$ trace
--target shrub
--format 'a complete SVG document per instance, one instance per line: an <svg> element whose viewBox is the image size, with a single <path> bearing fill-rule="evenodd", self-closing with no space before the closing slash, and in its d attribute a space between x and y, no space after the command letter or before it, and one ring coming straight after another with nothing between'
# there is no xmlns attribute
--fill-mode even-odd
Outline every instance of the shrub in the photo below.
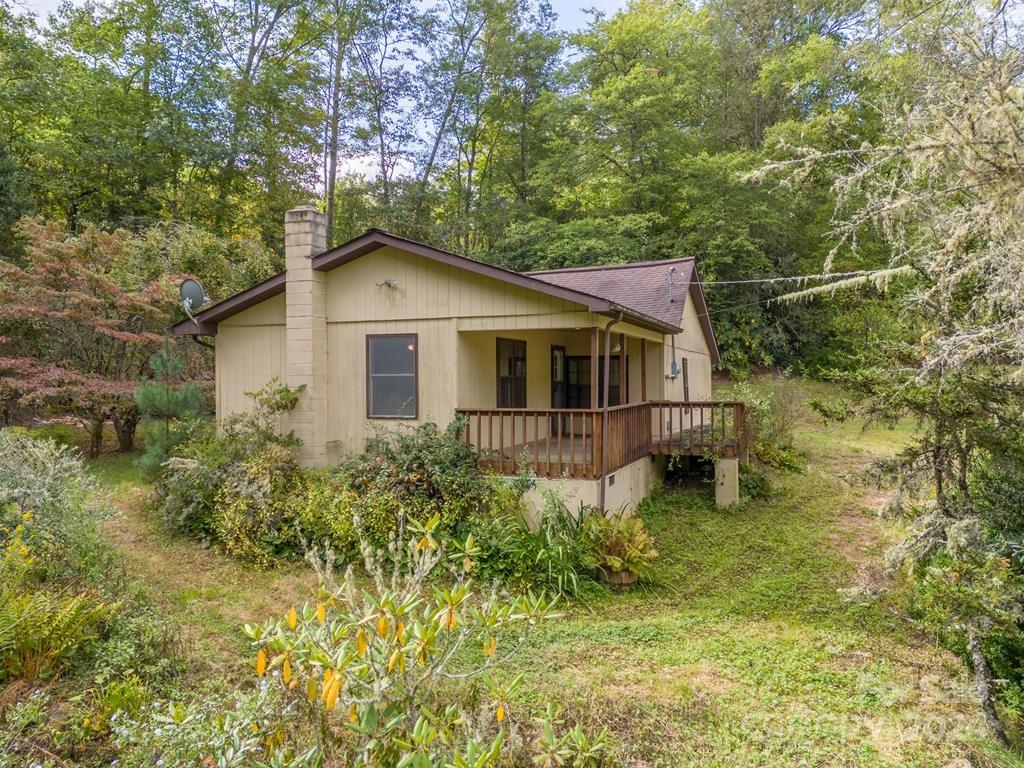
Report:
<svg viewBox="0 0 1024 768"><path fill-rule="evenodd" d="M748 462L740 463L739 472L739 485L741 497L751 499L758 499L767 497L771 492L771 482L763 470Z"/></svg>
<svg viewBox="0 0 1024 768"><path fill-rule="evenodd" d="M653 572L653 562L658 554L641 518L636 516L627 516L623 510L609 517L596 511L586 516L583 522L583 534L587 548L583 561L591 568L613 572L630 572L641 578L649 578Z"/></svg>
<svg viewBox="0 0 1024 768"><path fill-rule="evenodd" d="M288 557L299 553L301 540L296 517L296 507L292 495L301 480L295 452L283 445L270 443L229 468L216 494L213 528L217 538L227 553L242 558L262 567L270 566L275 559Z"/></svg>
<svg viewBox="0 0 1024 768"><path fill-rule="evenodd" d="M217 495L224 480L225 470L233 461L235 449L230 443L217 434L215 425L211 423L195 423L191 431L191 438L175 448L171 457L164 463L160 479L156 487L155 504L158 513L171 528L199 540L208 545L214 541L213 519Z"/></svg>
<svg viewBox="0 0 1024 768"><path fill-rule="evenodd" d="M329 470L314 470L306 472L294 499L296 519L305 544L317 546L328 545L343 561L358 553L358 540L352 518L359 512L361 498Z"/></svg>
<svg viewBox="0 0 1024 768"><path fill-rule="evenodd" d="M256 673L261 676L275 670L285 698L310 702L319 723L319 747L324 758L348 765L383 766L406 765L492 765L498 761L505 736L502 724L509 715L509 695L519 682L499 683L488 672L506 661L537 622L552 615L548 601L528 595L508 601L493 590L478 594L471 577L475 550L471 540L448 551L436 536L441 522L436 515L424 524L409 523L412 535L405 539L402 520L395 544L387 554L360 540L371 585L357 589L350 568L340 584L335 584L330 569L318 566L327 590L321 602L290 610L284 618L245 628L254 643ZM479 718L479 714L445 700L442 694L456 673L462 680L481 680L488 692L483 708L491 725ZM442 568L449 572L443 578L431 576ZM471 653L468 664L455 661Z"/></svg>
<svg viewBox="0 0 1024 768"><path fill-rule="evenodd" d="M283 703L280 687L265 681L253 690L219 698L205 699L188 703L164 702L150 708L137 717L119 715L112 718L111 726L115 735L119 764L123 768L139 768L213 765L224 768L260 765L294 768L317 766L315 747L298 753L285 743L285 734L292 732L300 713L297 702Z"/></svg>
<svg viewBox="0 0 1024 768"><path fill-rule="evenodd" d="M733 389L733 397L746 403L745 418L749 441L748 446L752 456L765 465L788 471L802 471L804 463L793 442L793 437L798 411L794 393L784 385L776 385L767 393L759 394L746 382L742 382Z"/></svg>
<svg viewBox="0 0 1024 768"><path fill-rule="evenodd" d="M106 514L106 509L99 500L99 488L85 470L81 457L51 440L39 440L4 429L0 431L0 574L6 579L31 579L42 581L58 579L95 578L109 566L109 551L96 534L96 526Z"/></svg>
<svg viewBox="0 0 1024 768"><path fill-rule="evenodd" d="M339 477L360 496L375 494L377 503L372 509L380 508L386 511L402 509L407 517L423 522L435 515L440 516L443 529L452 530L474 510L488 506L493 484L478 468L478 457L474 449L460 438L466 423L465 417L459 416L443 430L430 421L413 429L380 430L369 439L365 451L348 459L339 469ZM382 528L376 534L380 542L385 520L374 521ZM394 531L396 517L387 522L388 531Z"/></svg>
<svg viewBox="0 0 1024 768"><path fill-rule="evenodd" d="M170 458L165 462L156 488L155 505L159 514L172 528L209 544L218 540L217 519L219 505L226 504L225 518L220 522L232 529L236 525L243 529L259 528L258 521L244 521L237 516L252 506L253 498L246 498L247 482L262 464L284 461L283 453L292 452L298 441L290 434L280 434L280 416L295 407L301 389L289 389L274 379L257 392L247 393L253 404L249 411L233 414L223 420L219 430L210 422L191 422L187 435L172 449ZM242 490L242 498L232 499L232 490ZM276 482L274 489L278 496L285 496ZM297 479L297 473L290 473L291 479Z"/></svg>

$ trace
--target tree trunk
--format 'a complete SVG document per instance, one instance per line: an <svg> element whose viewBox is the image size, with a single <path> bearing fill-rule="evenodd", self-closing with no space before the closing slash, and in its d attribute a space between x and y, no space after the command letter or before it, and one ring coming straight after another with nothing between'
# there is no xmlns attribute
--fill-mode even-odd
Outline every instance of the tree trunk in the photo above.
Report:
<svg viewBox="0 0 1024 768"><path fill-rule="evenodd" d="M112 416L112 420L119 444L119 451L123 453L131 453L134 449L134 439L137 426L139 422L139 411L135 407L122 412L117 412Z"/></svg>
<svg viewBox="0 0 1024 768"><path fill-rule="evenodd" d="M326 184L326 207L328 248L333 245L335 237L335 203L339 144L342 74L345 45L346 41L341 22L342 6L338 6L337 11L335 45L329 120L328 165Z"/></svg>
<svg viewBox="0 0 1024 768"><path fill-rule="evenodd" d="M982 645L981 639L972 627L968 632L968 648L974 669L974 678L975 686L986 722L995 738L1005 746L1009 743L995 706L991 673Z"/></svg>
<svg viewBox="0 0 1024 768"><path fill-rule="evenodd" d="M103 439L103 432L106 420L104 416L93 417L90 432L90 442L88 454L89 458L97 458L101 454Z"/></svg>

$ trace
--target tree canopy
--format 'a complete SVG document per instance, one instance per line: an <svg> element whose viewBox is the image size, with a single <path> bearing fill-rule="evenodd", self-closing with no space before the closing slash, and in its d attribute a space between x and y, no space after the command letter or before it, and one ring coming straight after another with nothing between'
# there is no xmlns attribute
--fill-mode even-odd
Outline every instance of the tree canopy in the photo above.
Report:
<svg viewBox="0 0 1024 768"><path fill-rule="evenodd" d="M169 228L231 244L225 270L257 278L280 264L284 210L311 199L320 200L330 219L329 240L336 244L374 225L487 261L522 269L697 256L705 280L792 274L823 263L833 195L825 182L799 192L745 183L741 177L771 157L780 137L813 135L827 144L845 141L835 117L870 138L881 129L866 100L883 85L848 62L843 49L865 32L857 4L720 1L694 4L636 0L610 18L598 15L573 35L559 31L553 9L544 0L475 0L414 4L388 0L240 3L229 0L115 0L66 5L45 21L18 14L0 2L0 197L0 224L30 213L65 223L70 231ZM728 367L795 363L833 354L836 313L827 308L772 310L762 289L713 289ZM23 245L0 235L0 257L17 258ZM215 297L242 280L212 276ZM885 256L864 252L848 262L870 266ZM276 253L265 263L251 257Z"/></svg>

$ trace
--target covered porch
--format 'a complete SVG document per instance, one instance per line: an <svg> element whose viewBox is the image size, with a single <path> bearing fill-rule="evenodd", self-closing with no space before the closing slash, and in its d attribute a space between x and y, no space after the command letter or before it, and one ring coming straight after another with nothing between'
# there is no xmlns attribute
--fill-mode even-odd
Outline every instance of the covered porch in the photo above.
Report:
<svg viewBox="0 0 1024 768"><path fill-rule="evenodd" d="M679 454L736 458L743 456L744 412L742 403L710 401L708 387L693 381L696 397L690 398L689 366L684 350L666 348L666 337L636 328L606 332L603 327L459 331L458 348L457 412L467 417L466 442L478 450L485 465L504 475L514 475L526 469L540 477L598 480L640 459L654 455Z"/></svg>

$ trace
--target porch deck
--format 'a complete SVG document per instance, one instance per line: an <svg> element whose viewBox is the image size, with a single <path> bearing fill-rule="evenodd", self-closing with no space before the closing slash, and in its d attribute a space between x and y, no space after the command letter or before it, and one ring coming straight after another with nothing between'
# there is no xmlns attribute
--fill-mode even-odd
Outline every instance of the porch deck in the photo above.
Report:
<svg viewBox="0 0 1024 768"><path fill-rule="evenodd" d="M588 409L457 409L468 419L464 439L480 453L482 465L506 475L517 474L526 466L539 477L563 477L595 479L651 454L740 457L745 451L744 403L728 401L677 402L667 401L650 401L609 408L605 411Z"/></svg>

